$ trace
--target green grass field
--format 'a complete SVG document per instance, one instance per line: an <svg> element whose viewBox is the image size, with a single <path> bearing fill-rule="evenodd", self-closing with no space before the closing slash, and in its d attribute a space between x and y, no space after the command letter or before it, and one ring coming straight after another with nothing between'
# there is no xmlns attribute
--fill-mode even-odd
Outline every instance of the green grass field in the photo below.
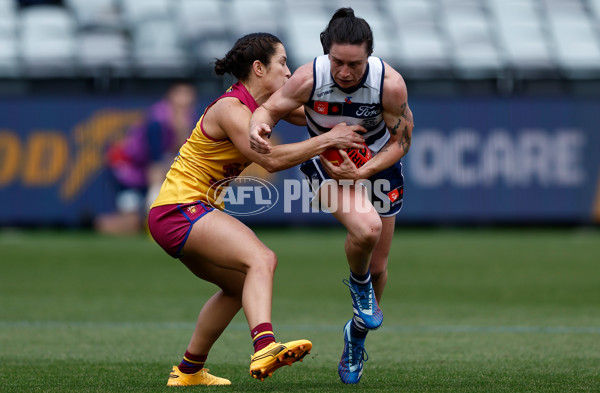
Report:
<svg viewBox="0 0 600 393"><path fill-rule="evenodd" d="M343 252L344 232L331 229L261 229L256 232L280 257L276 277L273 320L278 341L309 338L315 347L302 363L277 371L273 377L259 383L248 375L249 358L252 350L248 328L241 312L211 352L207 365L215 375L230 378L232 387L169 388L165 386L171 366L178 363L186 347L199 309L216 288L200 281L146 237L122 238L103 237L87 232L0 232L0 392L167 392L180 391L279 392L600 392L600 231L592 229L398 229L390 258L390 277L383 301L384 327L368 336L366 348L369 355L361 384L347 387L338 380L337 366L343 343L341 328L352 314L348 291L341 281L349 273Z"/></svg>

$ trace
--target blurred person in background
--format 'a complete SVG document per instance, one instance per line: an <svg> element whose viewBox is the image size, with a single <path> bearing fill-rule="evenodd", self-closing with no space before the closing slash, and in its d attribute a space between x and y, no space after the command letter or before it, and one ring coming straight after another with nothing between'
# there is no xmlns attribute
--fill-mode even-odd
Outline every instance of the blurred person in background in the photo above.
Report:
<svg viewBox="0 0 600 393"><path fill-rule="evenodd" d="M107 153L107 165L117 188L116 203L116 212L99 215L95 221L96 230L102 233L113 234L135 234L140 232L144 227L149 206L155 198L167 172L180 146L187 138L197 118L196 103L196 92L194 86L187 82L179 82L172 85L161 100L152 105L147 111L142 121L132 127L126 134L123 140L110 147Z"/></svg>
<svg viewBox="0 0 600 393"><path fill-rule="evenodd" d="M256 151L267 154L273 150L267 137L278 120L300 106L305 107L309 137L313 138L327 134L338 122L363 125L368 131L363 135L374 157L358 169L351 161L345 151L339 151L344 161L337 167L322 157L314 157L300 166L311 186L317 181L315 192L318 198L325 194L334 201L322 200L326 206L338 206L332 213L348 230L345 249L351 277L343 282L349 287L353 305L353 317L344 326L344 347L338 369L339 376L344 383L358 383L362 375L363 363L368 357L363 349L368 330L378 329L384 319L379 305L387 279L388 258L395 226L395 217L402 207L403 181L401 158L409 151L413 127L413 117L407 101L407 89L402 76L389 65L379 58L371 56L373 49L373 35L370 27L364 19L356 17L352 8L342 8L336 11L320 38L325 55L316 57L314 61L300 67L284 87L272 95L253 115L250 126L251 145ZM372 185L382 180L390 184L383 197L374 193L368 196L363 187L356 184L348 189L333 180L350 179L356 181L368 179ZM331 187L332 181L337 190L324 192L325 185Z"/></svg>
<svg viewBox="0 0 600 393"><path fill-rule="evenodd" d="M223 203L214 192L214 184L226 185L238 176L253 161L271 172L293 167L330 148L360 147L363 138L356 134L363 127L341 125L324 135L297 143L274 146L270 154L259 154L251 149L248 137L248 127L253 111L286 82L291 75L284 46L278 38L268 33L253 33L240 38L226 55L215 63L216 75L232 74L238 81L207 107L190 136L181 148L148 215L148 227L155 241L171 256L178 259L197 277L217 285L220 289L203 305L187 349L179 365L173 366L167 386L194 385L229 385L229 380L211 375L204 366L211 348L241 308L245 313L254 349L250 362L250 376L263 380L280 367L301 360L312 348L311 341L299 340L282 343L276 342L271 319L273 282L277 259L276 255L256 237L253 231L239 220L222 211ZM299 125L306 124L303 109L298 108L286 117L287 121Z"/></svg>

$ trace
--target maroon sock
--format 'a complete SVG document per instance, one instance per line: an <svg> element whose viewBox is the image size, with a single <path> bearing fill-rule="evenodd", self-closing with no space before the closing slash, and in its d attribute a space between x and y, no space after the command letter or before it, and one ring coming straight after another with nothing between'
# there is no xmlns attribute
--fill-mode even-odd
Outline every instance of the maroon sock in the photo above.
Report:
<svg viewBox="0 0 600 393"><path fill-rule="evenodd" d="M179 366L178 367L181 372L187 374L193 374L201 370L204 366L205 362L207 358L207 355L196 355L189 353L191 352L186 351L184 356Z"/></svg>
<svg viewBox="0 0 600 393"><path fill-rule="evenodd" d="M272 325L271 323L261 323L251 330L251 335L253 342L255 352L259 351L271 343L275 341Z"/></svg>

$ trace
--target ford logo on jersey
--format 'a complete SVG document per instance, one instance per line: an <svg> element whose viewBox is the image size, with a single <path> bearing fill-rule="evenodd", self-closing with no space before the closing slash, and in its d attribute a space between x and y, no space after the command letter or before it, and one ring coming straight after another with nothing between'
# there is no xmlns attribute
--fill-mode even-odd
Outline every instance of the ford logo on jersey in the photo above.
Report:
<svg viewBox="0 0 600 393"><path fill-rule="evenodd" d="M379 115L381 112L381 107L378 105L361 105L356 112L356 116L359 117L373 117Z"/></svg>
<svg viewBox="0 0 600 393"><path fill-rule="evenodd" d="M279 198L279 194L275 186L266 180L257 177L249 176L241 176L239 177L224 179L211 185L208 191L209 196L209 200L214 199L214 208L223 205L223 211L233 216L249 216L263 213L274 207Z"/></svg>

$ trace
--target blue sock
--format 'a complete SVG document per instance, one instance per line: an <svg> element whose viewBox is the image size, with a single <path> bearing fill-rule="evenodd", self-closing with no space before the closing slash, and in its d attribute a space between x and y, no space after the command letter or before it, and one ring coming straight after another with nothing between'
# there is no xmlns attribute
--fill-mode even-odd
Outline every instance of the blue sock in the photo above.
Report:
<svg viewBox="0 0 600 393"><path fill-rule="evenodd" d="M354 317L353 316L350 328L351 332L351 335L354 337L363 339L366 338L367 334L369 331L363 327L359 326L356 322Z"/></svg>
<svg viewBox="0 0 600 393"><path fill-rule="evenodd" d="M353 337L360 338L364 339L367 335L368 331L361 323L356 321L356 316L353 316L351 324L351 334ZM370 273L370 269L363 275L357 275L351 271L350 278L351 281L359 285L366 285L370 283L371 278Z"/></svg>
<svg viewBox="0 0 600 393"><path fill-rule="evenodd" d="M364 275L360 275L353 273L355 272L350 271L350 277L351 281L357 284L364 285L370 282L371 277L370 276L370 270L368 270Z"/></svg>

